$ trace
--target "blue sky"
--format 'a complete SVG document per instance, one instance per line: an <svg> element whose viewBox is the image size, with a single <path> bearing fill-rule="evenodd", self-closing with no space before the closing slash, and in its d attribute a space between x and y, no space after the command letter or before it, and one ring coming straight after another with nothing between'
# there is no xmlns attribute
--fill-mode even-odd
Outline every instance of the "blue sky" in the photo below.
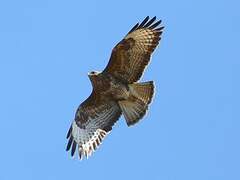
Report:
<svg viewBox="0 0 240 180"><path fill-rule="evenodd" d="M1 85L0 96L0 140L1 144L0 153L0 180L22 179L26 180L81 179L149 179L180 180L234 180L240 179L240 145L239 141L240 133L240 94L240 54L240 23L239 0L197 1L184 0L180 1L159 1L155 0L141 1L72 1L50 1L10 0L0 2L0 81ZM90 159L82 161L72 159L65 151L66 143L65 137L77 107L91 93L91 85L86 73L93 70L102 70L108 62L111 50L114 46L130 29L136 23L144 19L147 15L156 16L164 21L165 29L160 46L154 53L153 58L141 81L154 80L156 85L156 94L147 116L136 126L128 128L123 118L118 121L110 135L106 138L101 146Z"/></svg>

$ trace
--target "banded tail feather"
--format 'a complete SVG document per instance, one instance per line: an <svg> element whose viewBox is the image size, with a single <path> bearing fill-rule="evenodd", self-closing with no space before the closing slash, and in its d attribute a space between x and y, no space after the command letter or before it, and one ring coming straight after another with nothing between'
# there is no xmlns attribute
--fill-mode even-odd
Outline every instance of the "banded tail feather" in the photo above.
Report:
<svg viewBox="0 0 240 180"><path fill-rule="evenodd" d="M152 99L154 92L154 86L153 81L148 81L150 82L138 83L131 84L129 85L130 89L130 95L129 99L120 101L118 102L121 109L126 120L128 126L134 125L135 124L145 115L147 110L148 110L148 106L150 103Z"/></svg>

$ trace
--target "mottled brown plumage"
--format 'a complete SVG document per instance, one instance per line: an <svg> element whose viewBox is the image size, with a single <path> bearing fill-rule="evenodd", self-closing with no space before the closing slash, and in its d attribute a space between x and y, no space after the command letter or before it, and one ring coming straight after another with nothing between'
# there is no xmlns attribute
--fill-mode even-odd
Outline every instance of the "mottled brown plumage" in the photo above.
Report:
<svg viewBox="0 0 240 180"><path fill-rule="evenodd" d="M154 88L153 81L141 83L137 82L142 75L145 68L149 62L152 53L158 44L162 33L163 27L158 27L161 21L156 22L156 17L149 20L149 17L146 17L141 24L137 23L129 32L113 49L109 62L102 73L92 72L88 75L91 81L93 88L91 95L78 107L74 120L67 134L68 142L67 147L67 151L71 149L71 155L73 156L77 147L80 159L90 156L94 150L98 147L106 135L111 131L112 127L122 114L124 115L128 126L135 124L144 116L152 99Z"/></svg>

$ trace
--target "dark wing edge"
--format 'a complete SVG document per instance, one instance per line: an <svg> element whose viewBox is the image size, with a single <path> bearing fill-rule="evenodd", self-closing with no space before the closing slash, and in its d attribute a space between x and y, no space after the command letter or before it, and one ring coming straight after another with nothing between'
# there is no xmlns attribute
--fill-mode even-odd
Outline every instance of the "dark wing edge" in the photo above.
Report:
<svg viewBox="0 0 240 180"><path fill-rule="evenodd" d="M157 20L159 21L155 22L156 20L156 16L155 16L151 19L149 21L149 16L148 16L141 22L140 26L138 22L134 27L133 25L132 29L126 34L129 34L136 30L145 28L152 29L156 31L162 31L164 28L164 26L162 26L156 29L153 28L155 28L159 25L161 24L162 20Z"/></svg>

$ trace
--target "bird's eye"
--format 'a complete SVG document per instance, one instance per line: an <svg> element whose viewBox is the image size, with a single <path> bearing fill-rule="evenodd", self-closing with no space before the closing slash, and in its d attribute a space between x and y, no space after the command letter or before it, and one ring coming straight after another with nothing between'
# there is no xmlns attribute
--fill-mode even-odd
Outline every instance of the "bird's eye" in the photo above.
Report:
<svg viewBox="0 0 240 180"><path fill-rule="evenodd" d="M95 72L93 71L91 71L90 74L95 74Z"/></svg>

